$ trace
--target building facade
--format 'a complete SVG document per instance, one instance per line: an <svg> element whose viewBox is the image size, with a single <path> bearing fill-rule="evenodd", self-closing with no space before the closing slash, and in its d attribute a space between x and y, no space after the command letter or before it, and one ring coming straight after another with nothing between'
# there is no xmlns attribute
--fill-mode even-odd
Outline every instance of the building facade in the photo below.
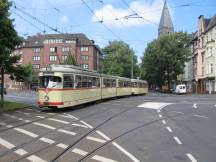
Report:
<svg viewBox="0 0 216 162"><path fill-rule="evenodd" d="M100 71L100 61L102 54L102 52L98 46L94 44L94 41L90 40L83 34L48 34L44 35L38 34L37 35L29 37L24 41L22 45L17 49L22 56L22 64L27 64L31 63L33 67L36 71L42 68L46 67L51 64L63 64L66 59L68 55L72 55L75 60L77 65L83 68L93 70Z"/></svg>

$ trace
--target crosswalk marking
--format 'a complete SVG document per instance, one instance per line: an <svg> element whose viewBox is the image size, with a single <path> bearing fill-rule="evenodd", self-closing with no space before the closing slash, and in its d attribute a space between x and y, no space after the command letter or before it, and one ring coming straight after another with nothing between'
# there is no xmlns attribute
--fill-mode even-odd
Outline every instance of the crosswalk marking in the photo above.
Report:
<svg viewBox="0 0 216 162"><path fill-rule="evenodd" d="M72 135L76 135L77 133L66 130L62 129L58 129L57 131L68 134Z"/></svg>
<svg viewBox="0 0 216 162"><path fill-rule="evenodd" d="M16 146L11 143L1 138L0 139L0 144L9 149L11 149L15 147Z"/></svg>
<svg viewBox="0 0 216 162"><path fill-rule="evenodd" d="M38 135L34 133L28 131L20 128L12 128L15 130L22 133L32 137L34 138L38 137Z"/></svg>
<svg viewBox="0 0 216 162"><path fill-rule="evenodd" d="M33 124L47 128L53 130L57 129L56 128L48 125L36 122L33 123Z"/></svg>

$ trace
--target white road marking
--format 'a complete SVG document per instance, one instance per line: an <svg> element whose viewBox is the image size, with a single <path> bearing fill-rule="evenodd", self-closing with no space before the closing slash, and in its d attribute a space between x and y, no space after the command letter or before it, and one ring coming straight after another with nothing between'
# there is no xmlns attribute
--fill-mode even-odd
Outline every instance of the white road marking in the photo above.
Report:
<svg viewBox="0 0 216 162"><path fill-rule="evenodd" d="M43 127L53 130L57 129L56 128L48 125L36 122L33 123L33 124Z"/></svg>
<svg viewBox="0 0 216 162"><path fill-rule="evenodd" d="M203 118L209 118L207 116L195 115L192 116Z"/></svg>
<svg viewBox="0 0 216 162"><path fill-rule="evenodd" d="M35 110L29 109L25 109L29 111L33 111Z"/></svg>
<svg viewBox="0 0 216 162"><path fill-rule="evenodd" d="M70 122L65 121L52 118L48 118L48 120L54 121L65 124L69 124Z"/></svg>
<svg viewBox="0 0 216 162"><path fill-rule="evenodd" d="M57 115L54 113L48 113L46 114L53 115Z"/></svg>
<svg viewBox="0 0 216 162"><path fill-rule="evenodd" d="M179 144L183 144L182 143L178 137L175 136L173 137L177 143L177 144L181 145Z"/></svg>
<svg viewBox="0 0 216 162"><path fill-rule="evenodd" d="M6 125L7 128L12 128L14 126L10 125Z"/></svg>
<svg viewBox="0 0 216 162"><path fill-rule="evenodd" d="M48 162L35 155L32 155L26 158L27 159L33 162Z"/></svg>
<svg viewBox="0 0 216 162"><path fill-rule="evenodd" d="M46 118L43 116L35 116L42 119Z"/></svg>
<svg viewBox="0 0 216 162"><path fill-rule="evenodd" d="M29 123L27 122L32 122L29 120L23 120L23 121Z"/></svg>
<svg viewBox="0 0 216 162"><path fill-rule="evenodd" d="M110 140L112 140L110 138L100 131L98 130L95 131L105 139L109 141Z"/></svg>
<svg viewBox="0 0 216 162"><path fill-rule="evenodd" d="M197 162L197 161L193 156L192 154L188 153L186 154L187 156L191 161L192 162Z"/></svg>
<svg viewBox="0 0 216 162"><path fill-rule="evenodd" d="M159 116L161 119L163 117L160 113Z"/></svg>
<svg viewBox="0 0 216 162"><path fill-rule="evenodd" d="M77 133L66 130L62 129L59 129L56 131L60 132L72 135L76 135Z"/></svg>
<svg viewBox="0 0 216 162"><path fill-rule="evenodd" d="M173 104L171 103L157 102L147 102L143 104L142 104L136 107L151 109L157 109L155 110L161 109L167 106Z"/></svg>
<svg viewBox="0 0 216 162"><path fill-rule="evenodd" d="M88 154L89 153L85 151L77 148L76 148L72 150L72 152L80 155L84 156Z"/></svg>
<svg viewBox="0 0 216 162"><path fill-rule="evenodd" d="M52 144L56 142L55 141L44 137L43 137L38 140L40 140L46 143Z"/></svg>
<svg viewBox="0 0 216 162"><path fill-rule="evenodd" d="M171 111L173 112L181 114L185 114L183 112L175 111Z"/></svg>
<svg viewBox="0 0 216 162"><path fill-rule="evenodd" d="M87 138L86 136L86 139L90 140L101 143L106 143L106 141L102 139L97 138L88 136Z"/></svg>
<svg viewBox="0 0 216 162"><path fill-rule="evenodd" d="M93 129L93 125L92 127L91 125L86 123L87 122L81 121L79 121L88 127L92 129Z"/></svg>
<svg viewBox="0 0 216 162"><path fill-rule="evenodd" d="M38 135L34 133L28 131L20 128L12 128L15 130L22 133L32 137L34 138L38 137Z"/></svg>
<svg viewBox="0 0 216 162"><path fill-rule="evenodd" d="M27 113L23 112L24 115L30 115L30 113Z"/></svg>
<svg viewBox="0 0 216 162"><path fill-rule="evenodd" d="M193 108L197 108L197 104L193 104Z"/></svg>
<svg viewBox="0 0 216 162"><path fill-rule="evenodd" d="M77 124L78 123L74 123L71 125L76 126L85 128L89 128L85 125Z"/></svg>
<svg viewBox="0 0 216 162"><path fill-rule="evenodd" d="M98 155L94 155L92 158L92 159L102 162L118 162L111 159L106 158Z"/></svg>
<svg viewBox="0 0 216 162"><path fill-rule="evenodd" d="M132 160L135 162L140 162L140 160L139 160L134 156L126 150L119 145L115 142L113 142L111 143L115 146L126 155Z"/></svg>
<svg viewBox="0 0 216 162"><path fill-rule="evenodd" d="M69 147L68 145L61 143L60 143L55 146L65 149Z"/></svg>
<svg viewBox="0 0 216 162"><path fill-rule="evenodd" d="M171 128L170 127L166 127L168 131L172 133L173 132Z"/></svg>
<svg viewBox="0 0 216 162"><path fill-rule="evenodd" d="M159 110L161 109L157 110L158 113L162 112Z"/></svg>
<svg viewBox="0 0 216 162"><path fill-rule="evenodd" d="M11 149L15 147L16 146L11 143L1 138L0 139L0 144L9 149Z"/></svg>
<svg viewBox="0 0 216 162"><path fill-rule="evenodd" d="M164 124L167 124L165 120L162 120L163 125Z"/></svg>
<svg viewBox="0 0 216 162"><path fill-rule="evenodd" d="M22 156L23 155L27 154L28 152L22 149L19 149L15 151L14 152Z"/></svg>
<svg viewBox="0 0 216 162"><path fill-rule="evenodd" d="M64 113L66 115L60 115L60 116L68 118L74 118L72 119L80 120L78 118L70 114Z"/></svg>

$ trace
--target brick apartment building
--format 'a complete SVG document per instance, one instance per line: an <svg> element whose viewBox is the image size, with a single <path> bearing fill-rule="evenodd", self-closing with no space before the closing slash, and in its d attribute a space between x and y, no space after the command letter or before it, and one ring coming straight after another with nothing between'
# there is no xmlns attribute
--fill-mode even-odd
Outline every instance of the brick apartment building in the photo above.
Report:
<svg viewBox="0 0 216 162"><path fill-rule="evenodd" d="M23 64L27 64L31 63L35 72L42 68L46 67L51 64L63 64L66 59L68 55L72 55L75 59L77 65L83 68L93 70L100 71L101 67L100 65L100 61L102 57L102 52L100 48L96 45L95 45L93 40L89 40L84 34L79 33L75 34L44 34L46 35L39 34L29 37L24 40L23 44L16 49L15 54L20 54L21 58L20 63ZM11 88L15 87L17 90L21 86L23 86L23 84L12 81L14 82L8 82L7 87ZM8 80L7 75L5 80Z"/></svg>
<svg viewBox="0 0 216 162"><path fill-rule="evenodd" d="M78 66L88 69L99 71L100 67L100 59L102 55L102 52L98 46L94 44L94 41L88 39L84 34L79 33L77 34L48 34L44 35L38 34L34 36L28 37L18 49L17 49L22 56L22 64L27 64L31 63L34 69L37 70L51 64L63 64L68 55L72 55L75 59Z"/></svg>

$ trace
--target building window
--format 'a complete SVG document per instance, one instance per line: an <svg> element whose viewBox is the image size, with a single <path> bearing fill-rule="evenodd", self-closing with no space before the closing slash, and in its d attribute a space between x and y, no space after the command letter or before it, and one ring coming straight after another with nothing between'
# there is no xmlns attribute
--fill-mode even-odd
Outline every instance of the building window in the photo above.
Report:
<svg viewBox="0 0 216 162"><path fill-rule="evenodd" d="M88 56L84 55L81 56L81 61L88 61Z"/></svg>
<svg viewBox="0 0 216 162"><path fill-rule="evenodd" d="M62 52L69 52L70 50L70 48L68 47L62 47Z"/></svg>
<svg viewBox="0 0 216 162"><path fill-rule="evenodd" d="M33 48L33 52L35 53L39 53L40 52L40 48Z"/></svg>
<svg viewBox="0 0 216 162"><path fill-rule="evenodd" d="M33 69L39 69L40 68L40 64L34 64L32 65Z"/></svg>
<svg viewBox="0 0 216 162"><path fill-rule="evenodd" d="M89 68L88 64L81 64L80 66L85 69L88 69Z"/></svg>
<svg viewBox="0 0 216 162"><path fill-rule="evenodd" d="M211 67L211 75L213 72L213 65L212 63L210 69Z"/></svg>
<svg viewBox="0 0 216 162"><path fill-rule="evenodd" d="M33 56L33 61L40 61L40 56Z"/></svg>
<svg viewBox="0 0 216 162"><path fill-rule="evenodd" d="M80 47L81 52L85 52L88 51L88 47Z"/></svg>
<svg viewBox="0 0 216 162"><path fill-rule="evenodd" d="M69 43L67 44L72 43L76 43L76 41L72 40L66 40L65 43Z"/></svg>
<svg viewBox="0 0 216 162"><path fill-rule="evenodd" d="M63 55L62 57L62 61L65 61L67 59L67 55Z"/></svg>
<svg viewBox="0 0 216 162"><path fill-rule="evenodd" d="M52 54L49 58L50 61L57 61L57 56L52 56Z"/></svg>
<svg viewBox="0 0 216 162"><path fill-rule="evenodd" d="M57 47L50 47L50 52L53 53L57 53Z"/></svg>

